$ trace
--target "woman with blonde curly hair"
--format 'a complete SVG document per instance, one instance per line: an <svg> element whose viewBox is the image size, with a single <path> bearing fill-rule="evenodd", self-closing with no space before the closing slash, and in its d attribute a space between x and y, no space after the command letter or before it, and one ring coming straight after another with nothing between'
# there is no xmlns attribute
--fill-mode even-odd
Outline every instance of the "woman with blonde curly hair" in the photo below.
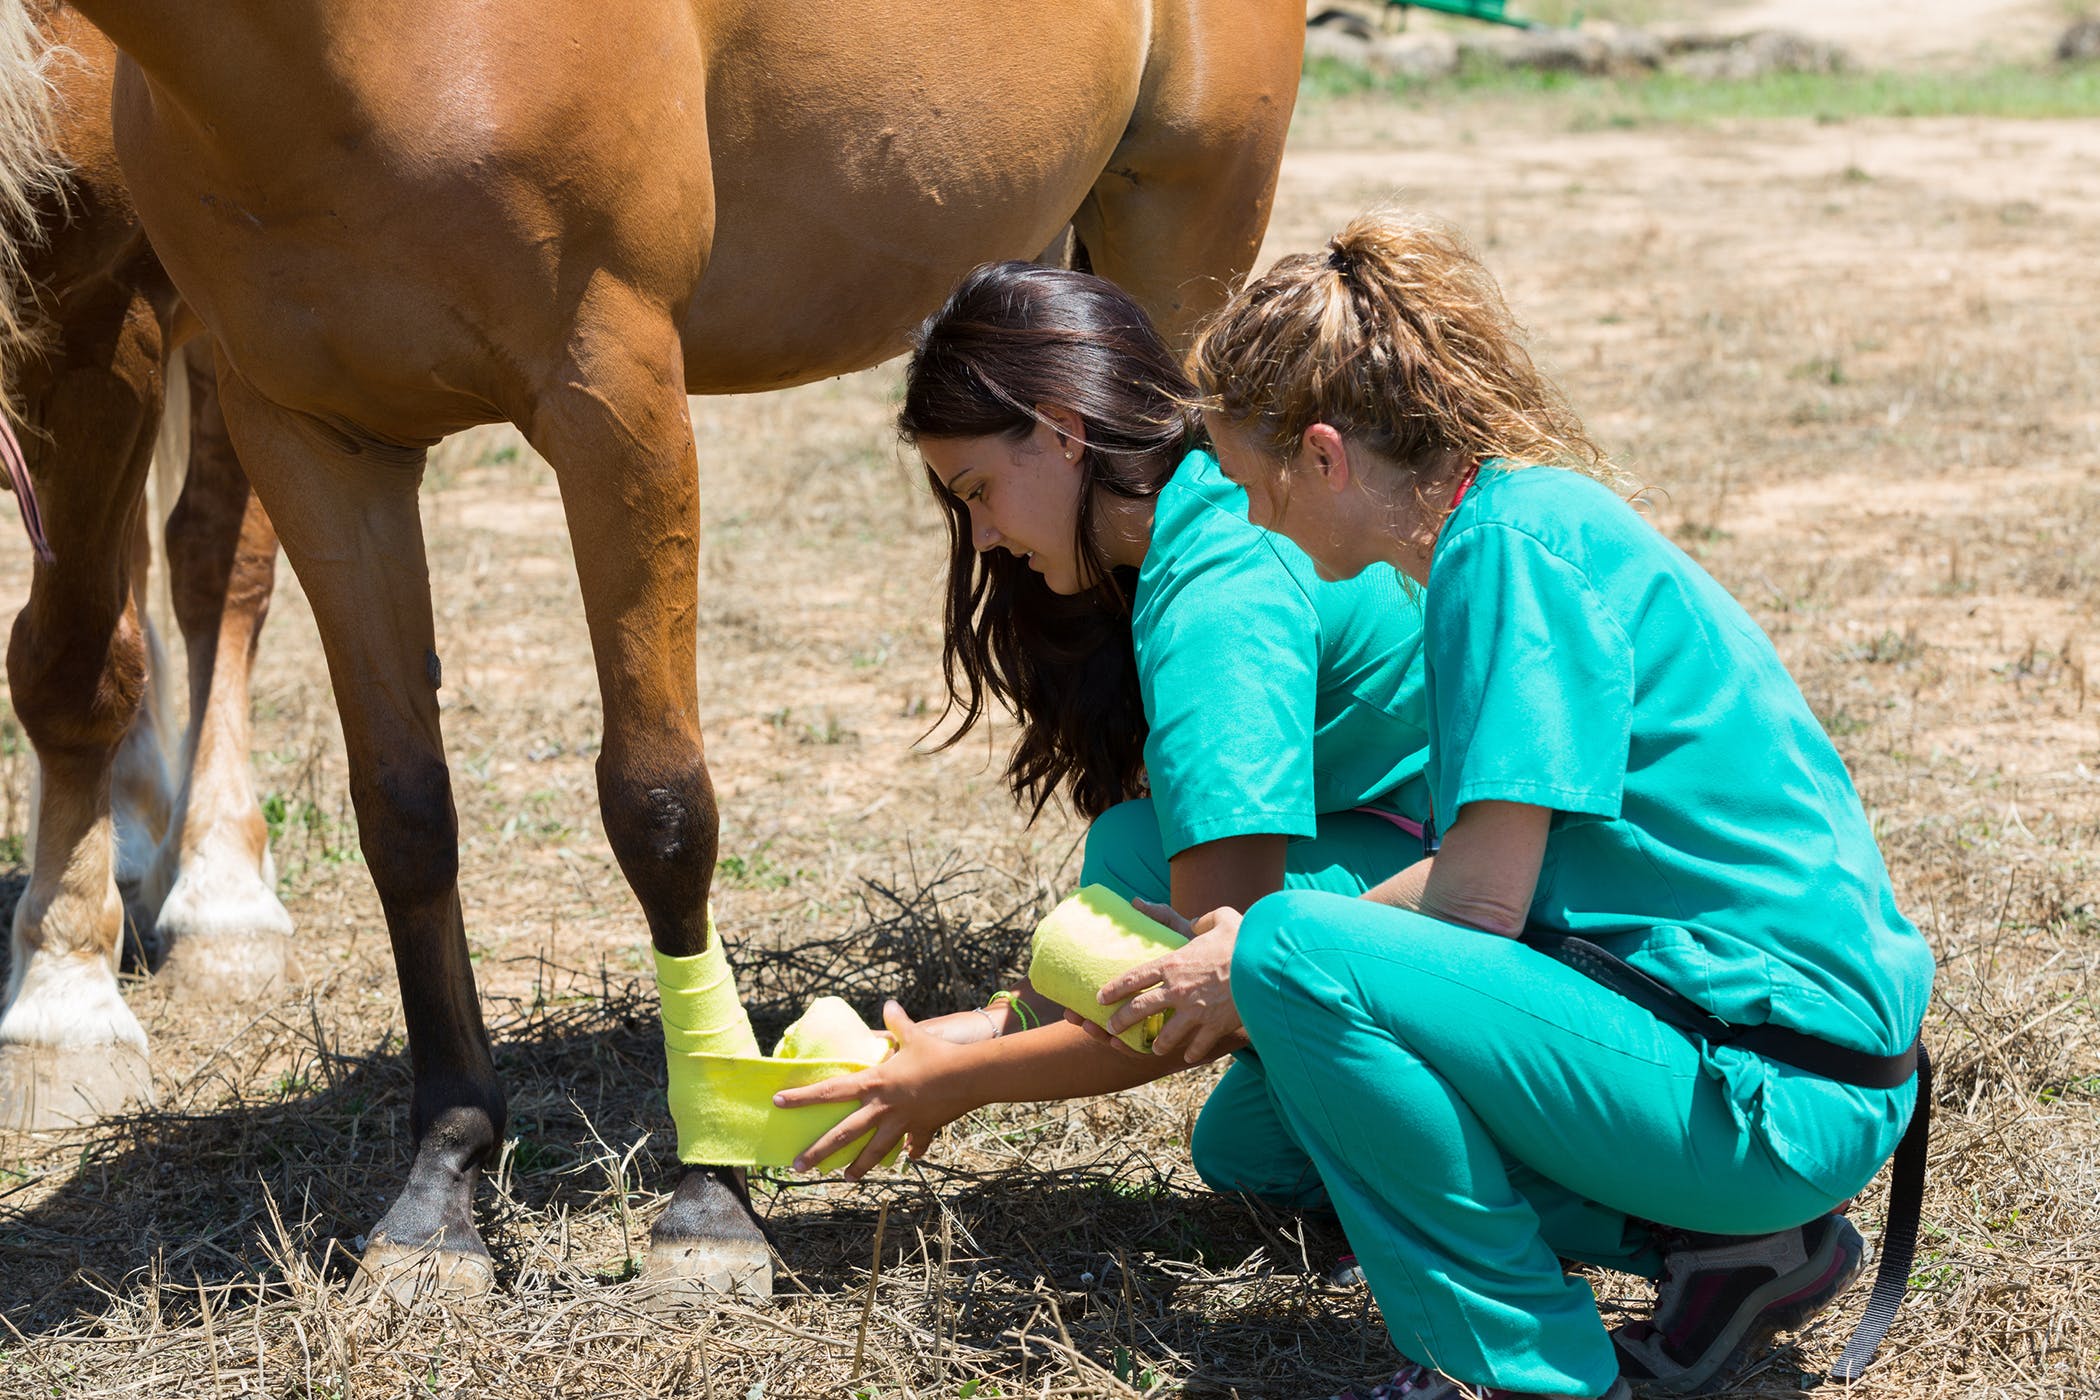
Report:
<svg viewBox="0 0 2100 1400"><path fill-rule="evenodd" d="M1730 596L1611 489L1609 463L1528 356L1495 282L1458 238L1427 224L1372 214L1350 223L1321 253L1285 258L1225 307L1193 352L1201 405L1223 470L1248 490L1250 519L1294 540L1329 578L1395 570L1415 587L1423 617L1432 812L1441 846L1360 898L1291 890L1211 915L1204 939L1103 989L1105 1004L1140 990L1110 1030L1158 1012L1236 1011L1292 1135L1311 1156L1407 1366L1373 1395L1624 1396L1628 1376L1683 1393L1704 1388L1755 1340L1824 1306L1860 1271L1861 1241L1836 1208L1867 1183L1905 1135L1917 1099L1915 1042L1931 985L1933 956L1897 906L1867 818L1840 759L1763 633ZM1563 1273L1563 1256L1663 1276L1655 1319L1606 1334L1588 1283ZM1230 940L1229 987L1188 995L1174 964L1212 940Z"/></svg>

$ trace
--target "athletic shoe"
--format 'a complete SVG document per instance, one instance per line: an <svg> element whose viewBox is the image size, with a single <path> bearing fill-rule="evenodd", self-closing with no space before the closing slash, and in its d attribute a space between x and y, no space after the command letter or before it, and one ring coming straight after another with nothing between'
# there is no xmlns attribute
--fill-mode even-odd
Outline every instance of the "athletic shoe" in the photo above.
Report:
<svg viewBox="0 0 2100 1400"><path fill-rule="evenodd" d="M1411 1365L1395 1373L1391 1379L1360 1394L1353 1390L1345 1390L1331 1400L1568 1400L1564 1397L1494 1388L1467 1386L1429 1368ZM1598 1400L1631 1400L1631 1391L1625 1379L1619 1377Z"/></svg>
<svg viewBox="0 0 2100 1400"><path fill-rule="evenodd" d="M1862 1273L1864 1245L1860 1235L1843 1215L1828 1214L1802 1227L1762 1236L1736 1237L1660 1232L1666 1249L1653 1320L1626 1324L1613 1333L1625 1378L1671 1394L1697 1394L1724 1372L1731 1374L1776 1332L1796 1328L1834 1301Z"/></svg>
<svg viewBox="0 0 2100 1400"><path fill-rule="evenodd" d="M1340 1256L1333 1268L1329 1271L1326 1281L1330 1286L1345 1288L1365 1284L1366 1278L1357 1256L1351 1252Z"/></svg>

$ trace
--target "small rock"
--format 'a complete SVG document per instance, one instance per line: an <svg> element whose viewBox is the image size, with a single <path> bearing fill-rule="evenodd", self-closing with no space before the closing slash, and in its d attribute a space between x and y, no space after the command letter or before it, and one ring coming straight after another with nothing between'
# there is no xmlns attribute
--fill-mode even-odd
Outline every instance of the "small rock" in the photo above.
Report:
<svg viewBox="0 0 2100 1400"><path fill-rule="evenodd" d="M1329 26L1322 26L1307 29L1304 52L1307 59L1325 59L1360 67L1370 67L1372 60L1373 48L1370 41L1352 32Z"/></svg>
<svg viewBox="0 0 2100 1400"><path fill-rule="evenodd" d="M1609 53L1609 64L1614 71L1628 72L1659 69L1665 57L1664 42L1646 29L1601 22L1590 29L1603 41Z"/></svg>
<svg viewBox="0 0 2100 1400"><path fill-rule="evenodd" d="M2055 54L2059 61L2069 63L2100 60L2100 17L2082 19L2065 31L2056 45Z"/></svg>
<svg viewBox="0 0 2100 1400"><path fill-rule="evenodd" d="M1468 35L1459 41L1462 54L1471 61L1507 68L1582 74L1601 74L1609 70L1611 58L1609 47L1597 34L1585 30L1544 29L1523 31L1492 30Z"/></svg>
<svg viewBox="0 0 2100 1400"><path fill-rule="evenodd" d="M1447 77L1458 71L1460 50L1458 40L1448 33L1426 30L1415 33L1400 33L1383 37L1375 42L1373 62L1383 71L1408 78L1427 79Z"/></svg>
<svg viewBox="0 0 2100 1400"><path fill-rule="evenodd" d="M1700 79L1745 80L1769 74L1790 73L1828 74L1844 71L1851 66L1849 54L1839 46L1785 31L1760 31L1738 36L1678 36L1664 45L1673 54L1668 67L1682 75Z"/></svg>
<svg viewBox="0 0 2100 1400"><path fill-rule="evenodd" d="M1497 30L1470 34L1460 41L1461 51L1471 60L1504 67L1586 75L1629 74L1660 67L1665 53L1663 42L1643 29L1597 21L1574 29L1549 28L1521 31Z"/></svg>

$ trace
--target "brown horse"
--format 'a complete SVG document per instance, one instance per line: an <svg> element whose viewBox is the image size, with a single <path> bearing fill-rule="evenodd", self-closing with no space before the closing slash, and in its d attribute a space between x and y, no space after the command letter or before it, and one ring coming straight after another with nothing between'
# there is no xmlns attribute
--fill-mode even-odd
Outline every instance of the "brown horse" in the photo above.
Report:
<svg viewBox="0 0 2100 1400"><path fill-rule="evenodd" d="M10 998L0 1025L0 1125L40 1127L72 1122L144 1098L148 1084L143 1031L117 995L113 973L119 930L128 916L148 956L177 986L209 996L252 991L284 974L290 921L274 893L247 754L247 674L274 577L276 539L238 466L219 415L210 355L170 358L182 318L173 290L140 229L114 152L109 115L116 51L73 11L48 13L54 112L41 149L17 143L0 159L27 200L8 212L31 236L5 286L19 294L0 313L0 352L56 554L38 568L29 605L17 621L10 661L14 698L40 756L30 883L15 910ZM171 373L193 410L182 418L190 466L166 532L173 599L188 651L192 703L179 790L171 791L158 705L136 703L164 681L143 598L149 542L138 501Z"/></svg>
<svg viewBox="0 0 2100 1400"><path fill-rule="evenodd" d="M368 1264L428 1256L443 1277L482 1287L491 1271L470 1213L477 1171L501 1136L504 1110L470 973L457 886L457 837L435 693L441 682L416 496L427 449L447 433L488 421L512 421L555 470L572 539L605 712L598 778L603 826L660 951L685 956L703 949L718 822L697 721L698 482L686 396L802 383L883 360L971 264L1047 249L1069 228L1092 268L1123 283L1177 336L1222 299L1249 267L1264 228L1298 76L1303 14L1277 0L1060 0L1059 4L718 0L78 0L122 49L113 121L136 210L182 297L216 339L220 399L231 438L314 608L342 717L361 841L396 952L414 1074L415 1155L404 1190L375 1228ZM734 1173L704 1166L686 1172L652 1234L651 1272L763 1289L771 1273L765 1246ZM22 715L39 752L107 752L128 720L138 642L113 603L91 621L114 637L101 670L47 681L53 700ZM92 794L102 775L84 758L68 776Z"/></svg>

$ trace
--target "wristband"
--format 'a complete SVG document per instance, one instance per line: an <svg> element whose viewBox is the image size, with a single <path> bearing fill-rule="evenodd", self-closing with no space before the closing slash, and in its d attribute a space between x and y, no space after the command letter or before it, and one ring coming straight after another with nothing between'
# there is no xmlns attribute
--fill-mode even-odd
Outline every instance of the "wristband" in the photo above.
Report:
<svg viewBox="0 0 2100 1400"><path fill-rule="evenodd" d="M1033 1009L1021 996L1010 990L1002 990L991 997L985 1010L988 1015L991 1006L1006 1005L1020 1023L1023 1030L1036 1029L1041 1023Z"/></svg>

